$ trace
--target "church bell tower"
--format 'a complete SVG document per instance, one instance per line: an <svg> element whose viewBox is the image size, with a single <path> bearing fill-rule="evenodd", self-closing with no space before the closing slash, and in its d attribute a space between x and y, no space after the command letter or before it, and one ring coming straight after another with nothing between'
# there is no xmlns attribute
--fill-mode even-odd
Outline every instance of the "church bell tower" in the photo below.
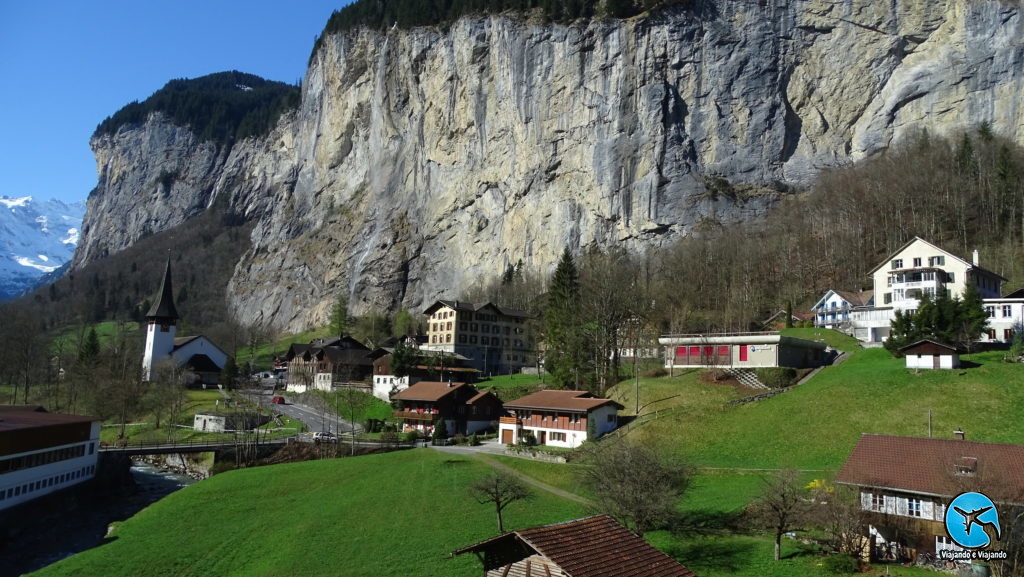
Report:
<svg viewBox="0 0 1024 577"><path fill-rule="evenodd" d="M169 358L174 348L174 342L176 331L176 324L179 318L173 299L173 293L170 260L168 257L165 271L156 300L146 316L147 324L147 332L143 363L143 381L152 381L155 366L163 360Z"/></svg>

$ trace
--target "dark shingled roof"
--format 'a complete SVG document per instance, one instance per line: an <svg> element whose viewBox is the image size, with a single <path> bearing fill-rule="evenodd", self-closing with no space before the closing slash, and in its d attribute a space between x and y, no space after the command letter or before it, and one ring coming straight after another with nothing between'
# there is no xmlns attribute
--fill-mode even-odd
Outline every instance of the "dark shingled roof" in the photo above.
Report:
<svg viewBox="0 0 1024 577"><path fill-rule="evenodd" d="M455 383L424 381L421 381L411 386L392 396L393 399L424 401L437 401L446 396L452 393L460 387L469 387L475 391L475 388L465 384L456 382Z"/></svg>
<svg viewBox="0 0 1024 577"><path fill-rule="evenodd" d="M166 265L165 272L157 295L157 299L146 316L147 320L166 320L175 321L180 318L174 304L170 260L168 259Z"/></svg>
<svg viewBox="0 0 1024 577"><path fill-rule="evenodd" d="M546 409L579 412L586 412L608 404L614 405L618 409L624 409L622 405L610 399L595 398L589 393L585 391L557 390L542 390L509 402L505 403L505 409Z"/></svg>
<svg viewBox="0 0 1024 577"><path fill-rule="evenodd" d="M467 301L449 300L438 300L424 310L423 314L428 315L432 314L435 310L441 306L446 306L457 311L476 312L488 307L494 308L496 312L508 316L525 318L529 318L530 315L524 311L503 306L488 302L475 303Z"/></svg>
<svg viewBox="0 0 1024 577"><path fill-rule="evenodd" d="M835 478L837 483L910 492L936 496L951 497L965 490L981 490L996 500L1024 502L1024 446L939 438L925 438L868 434L863 435ZM973 469L969 475L960 469L966 465Z"/></svg>
<svg viewBox="0 0 1024 577"><path fill-rule="evenodd" d="M555 563L569 577L696 577L694 573L664 553L656 549L607 515L598 515L577 520L510 532L453 552L457 555L469 552L480 552L508 540L516 540Z"/></svg>

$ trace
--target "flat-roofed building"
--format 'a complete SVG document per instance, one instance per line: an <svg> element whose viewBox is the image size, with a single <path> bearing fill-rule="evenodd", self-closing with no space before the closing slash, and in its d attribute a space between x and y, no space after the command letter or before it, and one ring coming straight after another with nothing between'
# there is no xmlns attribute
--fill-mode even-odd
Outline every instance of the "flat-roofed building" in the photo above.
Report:
<svg viewBox="0 0 1024 577"><path fill-rule="evenodd" d="M723 333L709 334L665 335L658 340L665 348L665 368L706 368L713 367L738 369L772 367L811 368L826 365L831 359L825 343L781 335L777 333Z"/></svg>
<svg viewBox="0 0 1024 577"><path fill-rule="evenodd" d="M47 412L38 406L0 406L0 510L7 509L61 489L85 482L95 476L99 445L100 420L92 417Z"/></svg>

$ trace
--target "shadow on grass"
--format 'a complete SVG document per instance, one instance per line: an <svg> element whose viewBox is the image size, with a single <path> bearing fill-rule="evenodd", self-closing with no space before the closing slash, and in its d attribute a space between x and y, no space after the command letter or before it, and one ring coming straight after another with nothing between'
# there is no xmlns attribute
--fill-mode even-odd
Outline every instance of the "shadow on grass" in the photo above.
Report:
<svg viewBox="0 0 1024 577"><path fill-rule="evenodd" d="M731 512L707 509L692 510L679 514L670 523L669 530L675 536L682 539L708 535L720 535L741 532L741 511Z"/></svg>
<svg viewBox="0 0 1024 577"><path fill-rule="evenodd" d="M754 547L751 543L731 541L698 540L700 541L669 546L665 549L665 553L689 567L699 567L703 570L710 570L724 572L735 572L746 566L753 551Z"/></svg>

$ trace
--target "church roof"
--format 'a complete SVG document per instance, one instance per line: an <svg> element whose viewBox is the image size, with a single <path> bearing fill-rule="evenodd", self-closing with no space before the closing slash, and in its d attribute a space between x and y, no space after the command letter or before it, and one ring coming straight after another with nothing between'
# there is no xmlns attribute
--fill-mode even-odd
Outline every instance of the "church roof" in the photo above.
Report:
<svg viewBox="0 0 1024 577"><path fill-rule="evenodd" d="M168 320L175 321L180 318L174 304L170 260L168 259L163 277L156 301L146 316L147 320Z"/></svg>

